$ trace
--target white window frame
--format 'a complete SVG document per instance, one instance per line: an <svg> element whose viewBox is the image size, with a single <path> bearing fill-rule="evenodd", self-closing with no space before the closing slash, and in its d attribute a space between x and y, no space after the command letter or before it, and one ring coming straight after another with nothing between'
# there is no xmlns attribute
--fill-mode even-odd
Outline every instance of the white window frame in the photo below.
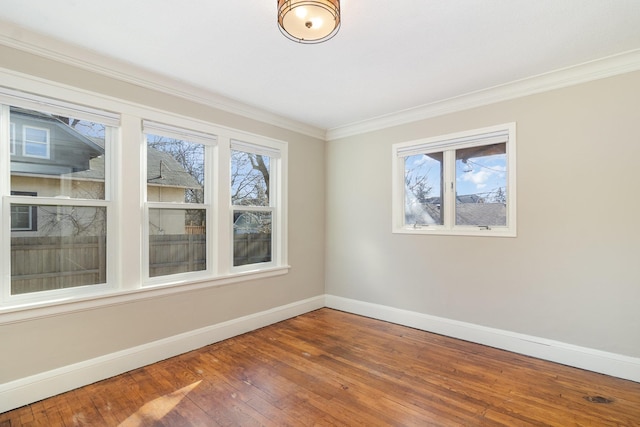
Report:
<svg viewBox="0 0 640 427"><path fill-rule="evenodd" d="M105 166L104 199L88 199L17 195L11 195L10 159L0 159L0 170L8 171L0 176L0 195L2 199L2 216L0 236L2 236L2 243L0 247L1 263L5 272L11 272L11 231L10 210L11 204L27 204L31 206L77 206L101 208L106 209L106 228L107 250L106 283L12 295L11 290L11 273L0 276L0 307L27 306L66 300L73 298L79 299L102 294L115 288L115 267L109 255L116 252L117 234L115 224L113 200L115 193L115 187L112 182L113 178L111 154L112 148L118 137L119 115L105 112L101 122L107 126L105 130ZM84 114L84 107L78 106L72 110L60 106L60 101L38 96L39 102L33 102L28 95L17 97L11 96L11 90L0 92L0 123L10 123L10 107L14 106L57 115L67 115L71 110L74 118L95 121L96 115ZM6 147L8 141L0 139L0 146ZM48 128L47 133L48 147L50 142ZM65 106L74 104L63 103Z"/></svg>
<svg viewBox="0 0 640 427"><path fill-rule="evenodd" d="M39 127L24 125L23 127L22 150L23 156L28 157L46 159L50 159L50 130L48 129ZM43 142L28 140L27 137L27 131L30 129L44 131L46 135L46 140L43 144ZM27 148L29 144L36 145L44 145L46 149L46 154L42 156L27 153Z"/></svg>
<svg viewBox="0 0 640 427"><path fill-rule="evenodd" d="M214 151L217 144L217 136L213 134L178 126L161 123L149 120L143 120L142 124L143 142L142 153L144 177L143 182L144 213L142 229L143 233L143 257L142 261L143 279L143 286L153 286L201 280L209 278L215 273L213 258L213 253L217 252L212 244L212 226L214 222L212 209L213 191L216 181L213 175ZM146 180L147 174L147 134L166 137L191 143L203 144L204 148L204 166L205 172L204 203L200 204L189 203L148 201ZM201 270L150 277L149 267L150 247L149 242L150 236L149 221L151 209L159 209L163 210L170 209L182 210L189 209L200 209L205 210L206 232L205 236L206 242L206 268Z"/></svg>
<svg viewBox="0 0 640 427"><path fill-rule="evenodd" d="M393 144L392 149L392 232L401 234L486 236L503 237L517 237L516 213L516 123L504 124L417 140ZM507 174L507 226L455 225L456 181L455 150L477 146L494 144L500 142L506 142ZM405 158L411 155L434 152L443 152L443 176L441 202L444 218L442 225L413 225L405 224Z"/></svg>
<svg viewBox="0 0 640 427"><path fill-rule="evenodd" d="M269 184L269 206L258 206L232 205L231 197L227 198L230 209L229 227L230 235L230 271L235 272L241 272L272 268L282 264L285 256L285 247L283 235L285 227L284 218L286 218L286 206L283 201L283 173L286 173L286 153L281 144L266 140L260 141L234 138L230 142L230 151L234 150L270 157ZM236 211L257 212L270 212L272 224L271 239L271 261L233 266L234 242L233 219ZM232 159L229 155L229 164Z"/></svg>
<svg viewBox="0 0 640 427"><path fill-rule="evenodd" d="M0 324L101 307L247 281L274 277L287 274L290 268L287 256L287 173L288 142L217 125L212 122L154 108L50 82L35 82L31 79L7 74L0 70L0 74L13 88L0 86L0 150L10 151L10 105L62 116L74 117L111 126L108 137L105 190L105 200L73 199L11 195L10 155L0 157L0 272ZM144 237L146 186L146 158L143 119L217 136L218 143L209 150L211 170L206 171L208 188L211 192L209 202L210 212L207 221L207 250L209 274L183 276L174 275L162 276L156 281L145 280ZM11 296L10 257L11 246L10 205L12 201L23 204L55 206L60 205L107 206L107 283L103 284ZM271 180L275 200L274 247L271 264L260 263L234 269L232 251L233 226L230 196L230 152L231 140L243 141L261 147L280 150L279 173L272 172Z"/></svg>

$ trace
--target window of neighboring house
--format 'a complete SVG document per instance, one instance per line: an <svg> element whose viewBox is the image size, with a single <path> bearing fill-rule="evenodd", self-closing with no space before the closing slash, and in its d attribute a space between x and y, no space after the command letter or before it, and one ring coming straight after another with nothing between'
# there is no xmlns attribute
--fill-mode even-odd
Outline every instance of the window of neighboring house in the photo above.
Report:
<svg viewBox="0 0 640 427"><path fill-rule="evenodd" d="M256 264L276 264L277 236L279 220L277 216L281 211L281 205L279 195L278 176L281 159L281 153L277 148L258 145L232 140L231 145L231 195L233 230L233 267L255 268Z"/></svg>
<svg viewBox="0 0 640 427"><path fill-rule="evenodd" d="M23 128L23 156L34 157L49 159L50 155L50 129L28 126L24 125Z"/></svg>
<svg viewBox="0 0 640 427"><path fill-rule="evenodd" d="M146 254L147 278L183 274L197 275L209 270L208 227L210 212L210 201L209 176L211 165L211 151L216 143L216 137L206 133L145 121L143 125L146 142Z"/></svg>
<svg viewBox="0 0 640 427"><path fill-rule="evenodd" d="M515 123L498 126L393 145L393 231L399 233L483 235L490 236L516 236L515 151Z"/></svg>
<svg viewBox="0 0 640 427"><path fill-rule="evenodd" d="M12 204L10 209L11 219L11 231L37 231L37 208L36 206L16 204ZM37 196L37 192L12 191L10 195L31 196Z"/></svg>
<svg viewBox="0 0 640 427"><path fill-rule="evenodd" d="M73 108L71 117L69 108L60 108L56 101L31 103L21 98L16 100L18 105L0 105L1 119L23 128L23 153L28 157L38 157L44 159L36 163L17 156L3 161L3 170L7 170L9 191L4 193L4 198L9 207L11 222L3 222L10 232L10 257L5 257L4 264L11 271L10 282L2 282L4 301L35 301L55 299L71 292L75 295L85 295L98 285L106 285L108 278L109 235L115 235L108 227L111 202L109 157L110 149L117 134L118 118L115 114L87 111L82 107ZM60 142L54 148L50 143L50 135L55 132ZM0 141L4 147L12 141ZM102 124L95 118L106 120Z"/></svg>

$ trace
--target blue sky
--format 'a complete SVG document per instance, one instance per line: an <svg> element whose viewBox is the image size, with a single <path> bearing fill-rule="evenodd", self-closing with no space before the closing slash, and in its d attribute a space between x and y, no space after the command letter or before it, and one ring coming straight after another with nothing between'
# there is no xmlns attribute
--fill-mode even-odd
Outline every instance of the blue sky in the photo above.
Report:
<svg viewBox="0 0 640 427"><path fill-rule="evenodd" d="M506 153L472 158L465 163L460 160L456 161L456 189L458 195L479 194L483 197L486 193L495 192L499 187L505 191L507 179ZM440 162L426 155L421 155L408 156L405 161L405 171L409 171L414 175L427 176L428 185L433 187L428 197L440 197Z"/></svg>

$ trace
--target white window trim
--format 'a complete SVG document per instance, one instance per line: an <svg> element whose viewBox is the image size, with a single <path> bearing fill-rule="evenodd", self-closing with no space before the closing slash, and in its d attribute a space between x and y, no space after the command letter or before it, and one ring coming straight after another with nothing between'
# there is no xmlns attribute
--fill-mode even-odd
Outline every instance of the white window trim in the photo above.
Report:
<svg viewBox="0 0 640 427"><path fill-rule="evenodd" d="M213 167L220 182L212 187L212 207L222 201L213 211L208 226L215 235L217 244L211 266L215 273L208 277L174 280L159 284L145 284L142 271L142 256L144 204L143 192L146 186L146 167L142 171L142 142L139 150L123 152L122 144L112 144L110 149L112 161L104 166L111 174L111 184L105 188L105 197L109 199L107 229L115 233L108 236L109 269L107 274L111 284L34 293L32 298L13 298L9 301L0 294L0 325L59 314L110 306L213 287L284 275L289 272L287 251L287 142L217 125L211 122L163 111L135 103L16 73L6 73L0 70L1 80L12 89L0 86L0 112L8 118L10 105L97 122L116 127L119 141L143 141L142 117L158 123L171 123L177 126L218 136L218 145L212 148L214 159ZM229 148L231 139L280 148L281 155L280 184L278 254L279 264L275 266L254 265L254 269L246 271L231 271L230 240L232 231L229 226L230 211L229 185ZM1 217L0 242L0 256L4 274L0 279L5 284L10 282L10 223L9 210L10 174L0 174ZM5 150L9 134L9 122L0 118L0 139ZM0 170L10 171L10 156L0 156ZM86 202L94 206L104 202L92 200ZM62 201L54 198L53 204Z"/></svg>
<svg viewBox="0 0 640 427"><path fill-rule="evenodd" d="M233 138L229 143L229 151L236 150L270 157L269 192L270 190L269 206L254 206L232 205L230 193L227 198L229 209L228 227L229 239L228 249L230 254L229 265L231 273L240 273L273 268L287 264L287 249L286 245L287 239L287 221L286 187L287 159L287 152L286 145L277 141L244 137L240 139ZM233 234L233 215L236 210L245 211L267 211L272 213L271 254L271 262L266 262L233 266L234 241ZM230 182L227 187L230 192Z"/></svg>
<svg viewBox="0 0 640 427"><path fill-rule="evenodd" d="M403 234L511 237L517 237L516 211L516 122L504 124L417 140L393 144L392 149L392 233ZM442 205L454 206L456 192L455 161L450 150L490 144L500 142L505 142L505 138L507 143L507 225L486 227L480 226L467 226L455 225L455 213L453 209L445 209L444 225L414 226L405 225L404 220L405 193L404 176L405 171L404 160L406 156L422 153L437 152L444 152L443 186Z"/></svg>
<svg viewBox="0 0 640 427"><path fill-rule="evenodd" d="M185 283L196 280L211 278L215 273L212 251L218 252L212 241L214 235L211 227L213 216L211 203L213 199L212 188L216 185L211 174L214 161L214 149L217 144L217 135L149 120L142 120L142 126L143 140L142 155L143 187L144 211L142 228L143 232L143 256L142 261L143 281L142 286L154 286L177 283ZM176 139L191 143L204 145L205 184L204 189L204 203L200 204L181 202L148 202L147 187L147 154L148 145L147 138L148 134ZM206 255L206 268L202 270L150 277L149 270L150 247L149 242L150 231L149 227L150 209L174 209L178 210L191 209L200 209L205 210L206 231L205 235Z"/></svg>
<svg viewBox="0 0 640 427"><path fill-rule="evenodd" d="M24 157L28 157L46 159L50 159L50 129L32 126L23 125L22 149L22 153ZM32 129L44 131L46 135L46 142L42 143L43 142L27 140L27 129ZM46 154L43 156L36 155L27 153L27 148L28 144L43 145L46 147Z"/></svg>

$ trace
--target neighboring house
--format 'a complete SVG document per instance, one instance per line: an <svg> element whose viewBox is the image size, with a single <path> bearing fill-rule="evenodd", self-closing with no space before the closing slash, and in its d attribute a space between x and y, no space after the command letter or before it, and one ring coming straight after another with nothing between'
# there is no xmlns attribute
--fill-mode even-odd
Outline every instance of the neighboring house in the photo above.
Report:
<svg viewBox="0 0 640 427"><path fill-rule="evenodd" d="M153 149L152 147L147 147L147 200L155 202L185 202L185 191L191 189L201 189L202 187L193 176L186 172L177 160L169 153ZM162 215L154 209L149 210L150 234L199 234L205 231L198 214L182 210L175 210L174 215L167 215L166 210Z"/></svg>
<svg viewBox="0 0 640 427"><path fill-rule="evenodd" d="M104 183L105 171L104 142L99 138L87 137L57 117L44 113L12 107L10 128L11 136L10 150L11 154L11 192L15 195L49 197L66 197L86 199L104 199ZM170 154L148 147L147 152L147 192L149 201L184 202L186 189L201 189L200 185ZM13 204L11 210L12 232L31 232L26 235L40 235L48 233L41 226L47 222L52 210L41 207ZM167 234L184 234L185 230L184 212L180 211L181 218L173 215L168 223L155 224ZM154 218L150 218L150 222L154 224Z"/></svg>

